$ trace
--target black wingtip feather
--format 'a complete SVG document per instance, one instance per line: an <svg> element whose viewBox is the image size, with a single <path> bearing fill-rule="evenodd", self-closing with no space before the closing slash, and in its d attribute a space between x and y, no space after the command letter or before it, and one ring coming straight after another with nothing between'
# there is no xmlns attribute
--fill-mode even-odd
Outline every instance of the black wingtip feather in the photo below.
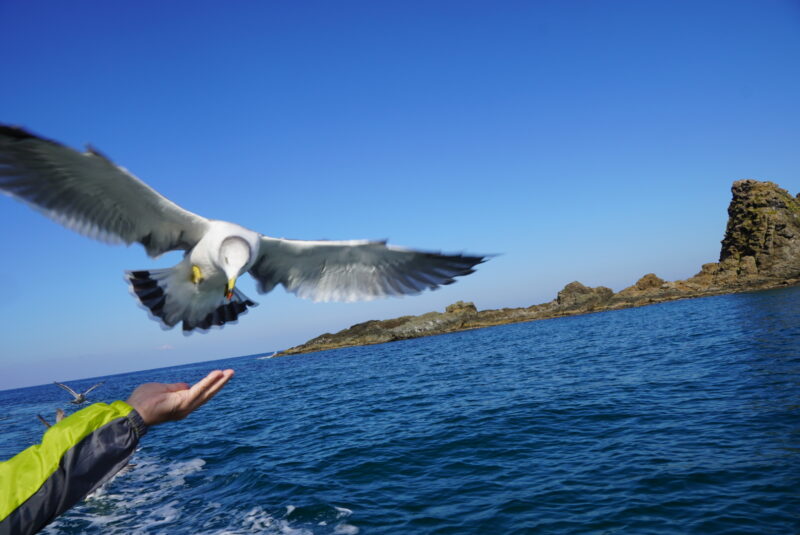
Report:
<svg viewBox="0 0 800 535"><path fill-rule="evenodd" d="M146 305L154 315L158 317L162 317L163 309L166 301L166 297L162 295L162 297L154 302Z"/></svg>
<svg viewBox="0 0 800 535"><path fill-rule="evenodd" d="M0 135L13 139L18 140L36 138L37 139L39 137L22 128L17 126L7 125L0 124Z"/></svg>
<svg viewBox="0 0 800 535"><path fill-rule="evenodd" d="M169 327L174 326L169 324L163 314L166 298L163 288L159 286L157 281L151 278L150 272L145 270L129 272L128 279L132 290L141 303L152 315L160 320Z"/></svg>

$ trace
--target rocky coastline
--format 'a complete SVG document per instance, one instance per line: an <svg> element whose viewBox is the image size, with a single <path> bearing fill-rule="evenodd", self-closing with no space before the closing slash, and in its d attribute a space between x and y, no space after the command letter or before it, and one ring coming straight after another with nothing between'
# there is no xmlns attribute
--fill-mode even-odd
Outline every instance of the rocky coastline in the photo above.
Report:
<svg viewBox="0 0 800 535"><path fill-rule="evenodd" d="M417 316L407 316L386 320L374 320L360 323L334 334L325 333L305 343L280 352L276 356L299 354L346 347L376 344L492 326L642 306L666 301L774 288L800 284L800 195L794 197L774 183L740 179L732 185L732 199L728 209L729 217L718 262L704 264L697 274L687 279L668 282L651 273L644 275L635 284L616 293L606 286L588 287L576 281L566 285L552 301L524 308L508 308L478 311L473 303L460 301L448 306L444 312L431 312Z"/></svg>

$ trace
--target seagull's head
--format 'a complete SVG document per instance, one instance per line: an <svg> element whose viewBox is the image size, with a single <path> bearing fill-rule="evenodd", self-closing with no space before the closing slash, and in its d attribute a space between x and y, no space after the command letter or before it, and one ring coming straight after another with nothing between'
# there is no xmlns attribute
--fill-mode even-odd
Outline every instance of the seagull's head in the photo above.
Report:
<svg viewBox="0 0 800 535"><path fill-rule="evenodd" d="M243 238L236 236L227 237L222 243L219 252L218 265L225 274L226 281L225 296L228 300L232 298L237 278L245 271L246 266L250 263L251 255L251 250L249 244Z"/></svg>

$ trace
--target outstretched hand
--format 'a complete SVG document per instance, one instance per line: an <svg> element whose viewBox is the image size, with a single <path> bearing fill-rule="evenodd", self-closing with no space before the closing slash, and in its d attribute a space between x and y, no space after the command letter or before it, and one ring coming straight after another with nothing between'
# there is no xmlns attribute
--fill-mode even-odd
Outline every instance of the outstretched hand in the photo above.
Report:
<svg viewBox="0 0 800 535"><path fill-rule="evenodd" d="M147 425L155 425L169 421L181 420L213 397L229 380L234 374L233 370L229 369L223 371L215 370L191 387L186 383L175 383L171 384L157 383L145 383L136 388L127 401L139 414Z"/></svg>

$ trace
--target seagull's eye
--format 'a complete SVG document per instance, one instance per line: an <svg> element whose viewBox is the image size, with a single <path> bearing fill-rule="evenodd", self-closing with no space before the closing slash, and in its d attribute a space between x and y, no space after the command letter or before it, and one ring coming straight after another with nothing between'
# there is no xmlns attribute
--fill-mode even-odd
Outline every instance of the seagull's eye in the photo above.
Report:
<svg viewBox="0 0 800 535"><path fill-rule="evenodd" d="M229 262L228 258L226 255L224 258L224 263L228 264Z"/></svg>

